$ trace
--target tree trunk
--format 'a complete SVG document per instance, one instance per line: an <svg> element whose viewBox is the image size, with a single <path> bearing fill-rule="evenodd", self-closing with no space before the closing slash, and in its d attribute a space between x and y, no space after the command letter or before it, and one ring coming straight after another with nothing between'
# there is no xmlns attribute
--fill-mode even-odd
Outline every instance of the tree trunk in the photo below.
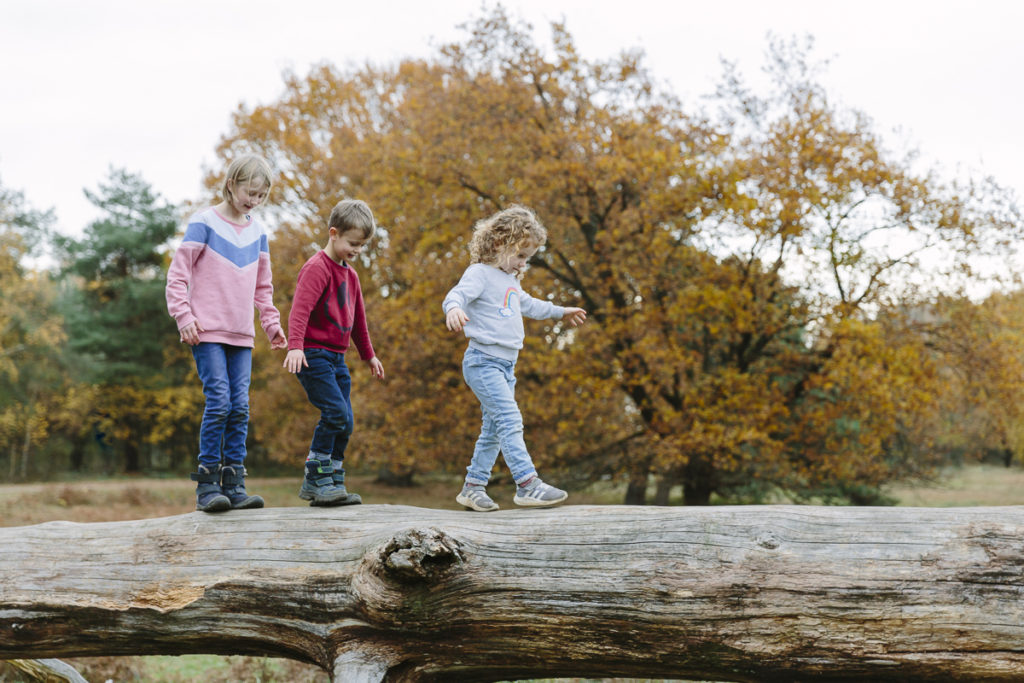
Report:
<svg viewBox="0 0 1024 683"><path fill-rule="evenodd" d="M139 440L135 437L138 432L133 426L129 431L129 438L122 442L124 462L124 472L130 474L136 474L141 472L141 467L140 452L138 446Z"/></svg>
<svg viewBox="0 0 1024 683"><path fill-rule="evenodd" d="M386 466L383 466L378 469L376 483L392 486L407 488L415 486L414 475L414 471L410 469L404 472L393 471Z"/></svg>
<svg viewBox="0 0 1024 683"><path fill-rule="evenodd" d="M646 492L648 484L648 475L646 471L634 473L628 483L624 501L624 505L644 505L646 502Z"/></svg>
<svg viewBox="0 0 1024 683"><path fill-rule="evenodd" d="M72 446L70 456L70 470L77 473L82 471L84 467L85 452L80 440L75 438L72 442Z"/></svg>
<svg viewBox="0 0 1024 683"><path fill-rule="evenodd" d="M30 410L26 415L24 436L19 459L20 464L19 469L19 480L24 481L28 478L28 464L31 451L32 437L32 433L35 422L35 410Z"/></svg>
<svg viewBox="0 0 1024 683"><path fill-rule="evenodd" d="M665 506L669 505L671 491L674 486L679 483L675 476L670 474L666 474L658 478L653 504L661 506Z"/></svg>
<svg viewBox="0 0 1024 683"><path fill-rule="evenodd" d="M688 506L705 506L710 504L710 496L715 489L714 480L714 470L709 460L710 456L705 457L699 456L691 456L689 461L684 468L682 477L683 499L684 504Z"/></svg>
<svg viewBox="0 0 1024 683"><path fill-rule="evenodd" d="M880 508L773 506L678 508L574 506L483 514L383 505L334 508L277 508L110 523L80 524L62 522L0 529L0 658L209 653L288 657L319 664L339 681L485 681L548 677L658 677L729 681L1021 681L1024 670L1024 508Z"/></svg>

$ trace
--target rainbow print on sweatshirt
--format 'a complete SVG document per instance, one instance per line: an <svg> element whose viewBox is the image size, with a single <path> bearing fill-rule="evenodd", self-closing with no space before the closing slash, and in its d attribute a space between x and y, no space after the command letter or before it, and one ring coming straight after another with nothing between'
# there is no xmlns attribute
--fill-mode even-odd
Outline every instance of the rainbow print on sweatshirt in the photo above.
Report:
<svg viewBox="0 0 1024 683"><path fill-rule="evenodd" d="M518 289L514 287L509 287L504 295L503 305L499 310L499 314L503 317L510 317L516 313L512 307L512 297L519 294Z"/></svg>

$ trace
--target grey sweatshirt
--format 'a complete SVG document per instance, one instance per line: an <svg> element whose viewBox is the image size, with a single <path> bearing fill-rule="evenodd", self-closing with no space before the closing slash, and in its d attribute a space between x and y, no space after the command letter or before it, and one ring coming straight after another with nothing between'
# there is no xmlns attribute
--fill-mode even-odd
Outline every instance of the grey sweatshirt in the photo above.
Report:
<svg viewBox="0 0 1024 683"><path fill-rule="evenodd" d="M557 319L565 315L565 308L531 296L522 289L519 281L515 276L490 265L477 263L469 266L456 286L447 293L442 305L445 314L457 306L465 312L469 319L463 329L466 336L470 339L469 346L491 355L515 362L524 340L523 315L533 319Z"/></svg>

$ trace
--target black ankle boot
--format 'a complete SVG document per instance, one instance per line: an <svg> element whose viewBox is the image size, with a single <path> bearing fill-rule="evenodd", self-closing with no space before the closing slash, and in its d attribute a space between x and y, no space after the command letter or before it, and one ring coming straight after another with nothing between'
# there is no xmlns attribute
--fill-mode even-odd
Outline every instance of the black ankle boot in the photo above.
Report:
<svg viewBox="0 0 1024 683"><path fill-rule="evenodd" d="M197 472L190 474L190 478L197 482L196 495L196 510L206 512L216 512L228 510L232 507L231 501L223 492L220 484L221 474L219 465L214 466L212 470L203 465L199 465Z"/></svg>
<svg viewBox="0 0 1024 683"><path fill-rule="evenodd" d="M246 474L245 468L240 465L235 466L224 466L221 470L221 486L224 494L229 500L231 509L251 509L262 508L265 504L263 498L257 495L249 495L246 491L244 482Z"/></svg>
<svg viewBox="0 0 1024 683"><path fill-rule="evenodd" d="M305 476L298 497L310 501L310 506L334 506L358 503L358 495L353 500L349 500L351 496L346 490L343 484L339 486L335 484L336 479L331 460L307 459L305 466Z"/></svg>

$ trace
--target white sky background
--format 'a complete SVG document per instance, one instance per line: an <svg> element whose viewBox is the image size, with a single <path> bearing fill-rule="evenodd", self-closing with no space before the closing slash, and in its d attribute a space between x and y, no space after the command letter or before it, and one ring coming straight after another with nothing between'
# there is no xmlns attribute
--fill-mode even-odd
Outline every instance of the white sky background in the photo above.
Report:
<svg viewBox="0 0 1024 683"><path fill-rule="evenodd" d="M202 172L217 163L213 151L238 106L273 102L282 92L285 69L304 76L310 66L327 60L339 66L390 65L405 57L430 57L441 44L465 38L457 26L482 15L480 0L397 1L307 0L0 0L0 185L23 193L32 209L56 209L58 231L76 235L98 215L82 193L105 181L112 166L138 173L171 203L200 199ZM833 100L867 113L892 148L908 143L950 176L967 172L991 176L1024 197L1024 90L1019 83L1024 60L1024 3L1013 0L861 0L855 3L829 0L506 0L503 4L513 17L533 24L536 43L548 46L550 21L563 19L585 59L610 59L626 49L643 48L648 70L688 104L711 92L720 75L720 57L735 62L750 79L759 78L769 32L782 37L813 35L816 56L832 60L823 80Z"/></svg>

